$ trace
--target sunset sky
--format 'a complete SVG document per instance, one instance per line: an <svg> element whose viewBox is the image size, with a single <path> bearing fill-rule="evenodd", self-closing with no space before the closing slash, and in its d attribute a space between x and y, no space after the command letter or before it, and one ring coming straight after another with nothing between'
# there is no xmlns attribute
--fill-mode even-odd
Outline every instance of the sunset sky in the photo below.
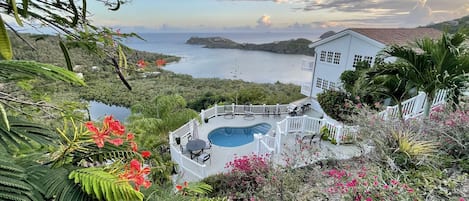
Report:
<svg viewBox="0 0 469 201"><path fill-rule="evenodd" d="M88 8L94 15L92 19L96 24L123 28L133 31L137 30L156 31L309 31L314 29L333 30L338 30L348 27L411 27L449 20L469 15L469 0L464 0L134 0L124 5L117 12L109 11L98 2L90 1Z"/></svg>

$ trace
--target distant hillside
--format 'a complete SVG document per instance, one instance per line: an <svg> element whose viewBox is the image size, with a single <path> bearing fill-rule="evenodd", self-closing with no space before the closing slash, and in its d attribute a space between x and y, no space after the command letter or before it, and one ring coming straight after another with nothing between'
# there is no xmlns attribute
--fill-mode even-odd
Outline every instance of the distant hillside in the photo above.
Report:
<svg viewBox="0 0 469 201"><path fill-rule="evenodd" d="M207 48L223 48L230 49L253 50L265 51L284 54L294 54L313 55L314 53L313 49L309 48L308 45L311 44L311 41L303 38L269 43L261 44L242 43L237 43L229 39L224 38L220 37L210 37L204 38L196 37L192 37L185 43L189 44L202 45Z"/></svg>
<svg viewBox="0 0 469 201"><path fill-rule="evenodd" d="M461 18L443 22L429 25L425 26L427 27L434 28L443 31L447 31L451 33L454 33L459 30L463 28L469 29L469 15Z"/></svg>

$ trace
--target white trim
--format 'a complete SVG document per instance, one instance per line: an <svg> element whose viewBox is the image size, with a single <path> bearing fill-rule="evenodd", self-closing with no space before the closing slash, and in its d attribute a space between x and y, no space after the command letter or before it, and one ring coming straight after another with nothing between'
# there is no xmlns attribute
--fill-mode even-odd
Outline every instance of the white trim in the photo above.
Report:
<svg viewBox="0 0 469 201"><path fill-rule="evenodd" d="M334 40L341 38L345 36L350 35L357 38L358 39L360 39L368 43L381 49L385 47L386 45L380 42L361 34L350 29L347 29L321 40L316 41L312 43L307 47L312 48L314 48Z"/></svg>

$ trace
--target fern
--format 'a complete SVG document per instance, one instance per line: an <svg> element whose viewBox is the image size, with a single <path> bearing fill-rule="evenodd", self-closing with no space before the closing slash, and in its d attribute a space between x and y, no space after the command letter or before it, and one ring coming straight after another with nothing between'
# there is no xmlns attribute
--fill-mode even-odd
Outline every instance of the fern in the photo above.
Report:
<svg viewBox="0 0 469 201"><path fill-rule="evenodd" d="M124 200L128 201L137 200L143 200L143 194L135 190L128 182L120 180L117 176L111 174L105 171L101 168L86 168L82 169L75 170L70 173L69 178L74 180L74 181L82 186L82 190L91 195L99 200Z"/></svg>
<svg viewBox="0 0 469 201"><path fill-rule="evenodd" d="M54 144L54 137L52 132L46 128L38 124L33 123L21 120L15 117L10 116L8 117L9 123L9 130L4 124L0 124L0 145L3 145L3 148L8 151L17 150L26 145L31 148L34 147L33 142L38 143L44 145L50 145Z"/></svg>
<svg viewBox="0 0 469 201"><path fill-rule="evenodd" d="M0 159L0 200L9 200L28 201L43 200L43 198L39 191L30 184L28 180L28 171L20 165L15 164L13 159L9 157L5 158Z"/></svg>
<svg viewBox="0 0 469 201"><path fill-rule="evenodd" d="M100 149L97 149L94 144L92 145L85 146L85 149L78 150L72 153L74 158L72 162L75 164L83 160L93 163L93 162L97 162L101 163L109 161L120 160L131 159L141 157L141 155L135 152L129 150L124 146L118 147L113 145L109 143L106 143L106 146Z"/></svg>
<svg viewBox="0 0 469 201"><path fill-rule="evenodd" d="M45 198L53 198L57 201L91 201L94 199L81 190L80 185L75 183L74 181L69 179L68 176L70 173L70 171L64 168L57 168L53 170L53 174L48 175L44 182L44 186L46 187Z"/></svg>

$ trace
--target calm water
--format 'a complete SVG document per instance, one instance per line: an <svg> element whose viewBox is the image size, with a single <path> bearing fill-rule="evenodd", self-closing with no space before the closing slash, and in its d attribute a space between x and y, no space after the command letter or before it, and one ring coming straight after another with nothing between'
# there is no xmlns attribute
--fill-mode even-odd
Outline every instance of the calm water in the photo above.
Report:
<svg viewBox="0 0 469 201"><path fill-rule="evenodd" d="M130 109L126 108L127 107L111 106L98 102L94 101L90 101L90 102L89 106L90 116L93 121L102 120L107 115L113 115L114 118L122 122L124 122L127 117L131 114Z"/></svg>
<svg viewBox="0 0 469 201"><path fill-rule="evenodd" d="M302 82L310 81L312 74L301 70L301 63L303 58L312 58L307 56L278 54L259 51L251 51L228 49L210 49L197 45L189 45L184 43L192 36L203 37L221 36L235 41L239 43L267 43L276 41L287 40L298 38L305 38L313 41L317 39L317 36L306 33L146 33L141 35L146 41L135 39L129 39L124 43L132 48L152 52L173 55L181 57L181 61L169 64L164 68L177 73L188 74L198 78L210 78L241 79L247 81L261 83L272 83L278 81L285 83L291 83L298 84ZM97 120L111 114L117 119L124 121L127 116L130 115L130 110L124 107L110 106L97 102L92 101L90 104L90 115L93 120Z"/></svg>
<svg viewBox="0 0 469 201"><path fill-rule="evenodd" d="M248 127L224 127L218 128L212 131L208 135L208 139L215 145L226 147L235 147L250 143L254 140L254 134L258 133L259 134L266 134L270 130L272 126L267 123L261 123L256 125Z"/></svg>
<svg viewBox="0 0 469 201"><path fill-rule="evenodd" d="M168 70L178 73L188 74L198 78L222 78L231 79L235 77L246 81L261 83L272 83L278 81L286 83L293 83L297 84L311 80L311 74L301 70L301 63L303 58L312 58L307 56L278 54L259 51L250 51L230 49L210 49L197 45L189 45L184 43L192 36L204 37L217 36L225 37L240 43L263 43L300 38L306 38L310 40L316 40L316 36L305 33L154 33L140 35L147 40L143 41L136 39L130 39L125 43L129 46L136 49L173 55L182 57L181 62L169 64L165 68Z"/></svg>

